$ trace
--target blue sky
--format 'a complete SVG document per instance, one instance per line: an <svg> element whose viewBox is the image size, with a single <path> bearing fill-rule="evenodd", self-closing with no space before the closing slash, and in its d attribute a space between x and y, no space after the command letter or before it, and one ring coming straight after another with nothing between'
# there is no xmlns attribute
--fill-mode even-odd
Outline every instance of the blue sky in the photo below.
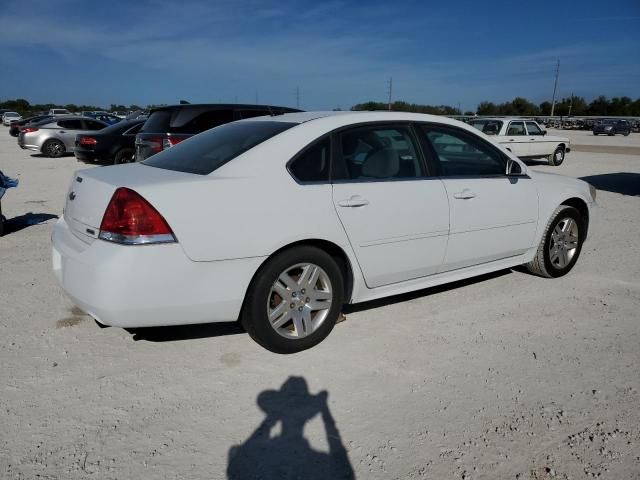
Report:
<svg viewBox="0 0 640 480"><path fill-rule="evenodd" d="M589 99L597 95L640 97L640 0L522 1L367 1L139 0L133 1L31 0L3 2L0 14L0 99L25 98L33 103L47 102L107 105L114 103L132 104L175 103L182 98L195 102L254 102L267 103L296 106L296 87L300 88L300 108L308 109L346 108L368 100L386 101L388 78L393 77L393 98L418 103L459 105L472 110L482 100L501 102L521 95L538 102L551 99L556 58L561 60L558 96L581 95Z"/></svg>

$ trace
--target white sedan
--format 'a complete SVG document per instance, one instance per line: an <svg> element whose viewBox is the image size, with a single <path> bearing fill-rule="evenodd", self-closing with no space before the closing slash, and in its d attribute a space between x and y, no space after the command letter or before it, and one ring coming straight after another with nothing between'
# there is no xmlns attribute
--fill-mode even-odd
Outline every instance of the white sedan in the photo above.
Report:
<svg viewBox="0 0 640 480"><path fill-rule="evenodd" d="M477 118L468 121L468 123L492 138L521 159L531 159L544 158L548 160L549 165L558 166L564 161L566 154L570 152L570 140L565 137L547 135L546 130L542 129L536 121L519 118Z"/></svg>
<svg viewBox="0 0 640 480"><path fill-rule="evenodd" d="M498 146L476 129L455 120L429 115L387 112L305 112L241 120L206 131L140 163L81 170L74 175L63 214L52 235L54 272L71 299L100 323L120 327L141 327L239 320L256 341L273 352L290 353L309 348L324 339L332 329L345 303L362 302L441 284L524 264L533 272L548 278L567 274L577 261L586 235L596 191L582 180L531 171L514 155Z"/></svg>

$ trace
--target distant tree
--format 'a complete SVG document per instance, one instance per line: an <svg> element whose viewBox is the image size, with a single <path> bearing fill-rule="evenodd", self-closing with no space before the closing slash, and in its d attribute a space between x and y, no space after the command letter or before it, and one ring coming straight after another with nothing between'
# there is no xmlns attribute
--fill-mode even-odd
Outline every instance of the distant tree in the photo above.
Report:
<svg viewBox="0 0 640 480"><path fill-rule="evenodd" d="M480 103L477 108L477 114L480 115L499 115L498 107L494 104L494 103L485 101Z"/></svg>
<svg viewBox="0 0 640 480"><path fill-rule="evenodd" d="M546 101L539 104L539 110L541 115L550 115L552 107L552 106L551 102Z"/></svg>
<svg viewBox="0 0 640 480"><path fill-rule="evenodd" d="M588 115L595 116L604 116L608 115L608 111L609 101L605 96L599 96L589 104L588 109Z"/></svg>

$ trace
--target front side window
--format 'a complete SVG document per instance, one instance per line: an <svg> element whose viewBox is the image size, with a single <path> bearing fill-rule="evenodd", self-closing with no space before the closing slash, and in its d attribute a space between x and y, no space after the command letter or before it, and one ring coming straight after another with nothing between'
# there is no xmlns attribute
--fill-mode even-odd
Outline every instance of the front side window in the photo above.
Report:
<svg viewBox="0 0 640 480"><path fill-rule="evenodd" d="M542 130L539 127L535 122L526 122L527 131L530 136L542 136L543 134Z"/></svg>
<svg viewBox="0 0 640 480"><path fill-rule="evenodd" d="M294 178L300 182L327 182L329 179L330 153L331 143L329 137L316 143L297 156L289 165L289 169Z"/></svg>
<svg viewBox="0 0 640 480"><path fill-rule="evenodd" d="M142 163L149 166L188 173L207 175L234 158L261 143L298 124L295 123L263 121L245 121L226 124L190 138L143 161Z"/></svg>
<svg viewBox="0 0 640 480"><path fill-rule="evenodd" d="M506 163L502 155L488 144L480 139L468 133L456 129L434 126L425 126L421 128L435 152L440 168L440 176L488 176L503 175L506 170Z"/></svg>
<svg viewBox="0 0 640 480"><path fill-rule="evenodd" d="M425 175L409 127L405 126L369 126L346 131L339 135L339 153L335 163L333 176L335 180L352 180L367 181L417 178Z"/></svg>
<svg viewBox="0 0 640 480"><path fill-rule="evenodd" d="M506 136L522 136L526 135L524 124L524 122L511 122L509 125Z"/></svg>

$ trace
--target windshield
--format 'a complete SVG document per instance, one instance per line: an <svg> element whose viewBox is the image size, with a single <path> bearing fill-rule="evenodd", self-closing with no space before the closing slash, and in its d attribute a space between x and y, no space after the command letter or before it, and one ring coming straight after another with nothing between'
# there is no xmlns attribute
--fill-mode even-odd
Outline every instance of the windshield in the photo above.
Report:
<svg viewBox="0 0 640 480"><path fill-rule="evenodd" d="M298 124L295 123L260 121L253 122L243 121L226 124L212 129L190 138L164 151L149 158L141 163L154 167L194 174L207 175L234 158L263 142Z"/></svg>

